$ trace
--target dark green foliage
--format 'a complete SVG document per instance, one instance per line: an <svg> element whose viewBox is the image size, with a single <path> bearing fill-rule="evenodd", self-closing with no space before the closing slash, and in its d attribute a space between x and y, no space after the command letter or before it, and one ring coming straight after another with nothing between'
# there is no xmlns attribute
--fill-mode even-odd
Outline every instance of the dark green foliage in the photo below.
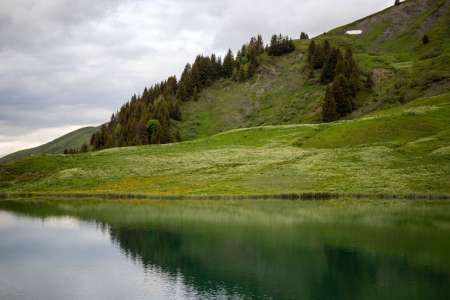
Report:
<svg viewBox="0 0 450 300"><path fill-rule="evenodd" d="M268 54L272 56L280 56L294 51L295 50L295 46L292 40L288 36L284 36L280 35L274 35L272 36L270 45L268 48Z"/></svg>
<svg viewBox="0 0 450 300"><path fill-rule="evenodd" d="M309 35L307 33L303 32L301 32L300 39L303 40L308 40L309 39Z"/></svg>
<svg viewBox="0 0 450 300"><path fill-rule="evenodd" d="M430 43L430 40L428 35L426 34L425 34L422 39L422 43L425 45Z"/></svg>
<svg viewBox="0 0 450 300"><path fill-rule="evenodd" d="M119 111L111 116L110 122L101 126L100 130L93 135L91 139L91 145L94 150L98 150L115 147L119 147L137 145L143 145L151 143L168 143L176 141L176 131L172 120L181 120L181 115L179 105L176 95L181 95L176 78L171 76L165 81L155 85L150 88L145 88L141 96L133 95L128 103L123 105ZM160 124L159 129L150 137L148 131L148 120L152 119L157 120ZM184 84L190 79L184 76ZM183 85L184 93L189 85ZM189 69L188 65L185 70Z"/></svg>
<svg viewBox="0 0 450 300"><path fill-rule="evenodd" d="M232 77L235 64L234 56L230 48L228 51L228 52L223 61L223 70L222 68L223 76L226 78L230 78Z"/></svg>
<svg viewBox="0 0 450 300"><path fill-rule="evenodd" d="M257 38L253 37L248 44L242 46L241 50L236 55L235 67L233 72L233 76L234 80L239 81L244 81L252 77L255 73L259 65L259 56L265 51L263 42L262 38L259 34Z"/></svg>
<svg viewBox="0 0 450 300"><path fill-rule="evenodd" d="M316 44L314 40L311 40L310 45L309 43L308 54L308 62L310 66L311 64L312 66L314 57L316 50Z"/></svg>
<svg viewBox="0 0 450 300"><path fill-rule="evenodd" d="M352 49L346 49L345 54L338 48L332 47L328 40L325 40L323 46L311 42L309 50L309 69L322 69L320 80L321 84L327 84L331 83L331 89L329 86L322 105L322 117L325 122L333 121L340 117L344 117L356 109L356 96L361 87L361 82L359 69L354 59ZM370 82L366 82L366 86L373 86L373 79L369 77Z"/></svg>
<svg viewBox="0 0 450 300"><path fill-rule="evenodd" d="M352 112L353 110L352 98L350 89L349 84L347 80L343 75L339 75L333 83L331 88L332 92L336 105L336 110L339 116L339 117L343 117Z"/></svg>
<svg viewBox="0 0 450 300"><path fill-rule="evenodd" d="M152 141L154 136L156 135L156 133L161 125L159 121L156 119L152 119L147 122L147 131L149 140Z"/></svg>
<svg viewBox="0 0 450 300"><path fill-rule="evenodd" d="M365 82L365 86L367 89L371 89L374 85L375 84L373 76L373 71L369 71L367 75L366 81Z"/></svg>
<svg viewBox="0 0 450 300"><path fill-rule="evenodd" d="M322 105L322 117L323 121L327 122L331 122L337 120L339 117L337 112L335 99L332 91L330 85L327 89L324 101Z"/></svg>
<svg viewBox="0 0 450 300"><path fill-rule="evenodd" d="M325 46L323 47L324 53L325 56L326 51L330 53L326 56L325 62L323 66L322 72L320 80L322 84L327 84L333 81L336 72L344 72L344 64L342 55L339 49L335 48L328 50Z"/></svg>
<svg viewBox="0 0 450 300"><path fill-rule="evenodd" d="M89 151L88 145L87 144L83 144L80 149L81 154L82 153L85 153Z"/></svg>
<svg viewBox="0 0 450 300"><path fill-rule="evenodd" d="M324 63L325 56L324 52L324 48L320 45L316 45L315 48L315 50L312 59L312 65L313 69L320 69L323 67Z"/></svg>

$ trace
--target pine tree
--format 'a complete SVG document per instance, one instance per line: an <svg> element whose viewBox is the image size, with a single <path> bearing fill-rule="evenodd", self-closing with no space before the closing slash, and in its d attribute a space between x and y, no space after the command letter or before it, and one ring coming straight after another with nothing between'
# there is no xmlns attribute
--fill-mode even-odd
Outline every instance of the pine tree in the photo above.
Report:
<svg viewBox="0 0 450 300"><path fill-rule="evenodd" d="M352 112L353 109L351 96L348 88L348 84L346 79L343 75L339 75L334 81L332 85L332 92L335 100L336 106L336 110L339 116L343 117Z"/></svg>
<svg viewBox="0 0 450 300"><path fill-rule="evenodd" d="M235 63L233 54L231 50L232 49L229 49L227 54L224 59L223 64L223 73L225 78L231 78L233 74L233 71Z"/></svg>
<svg viewBox="0 0 450 300"><path fill-rule="evenodd" d="M315 69L320 69L323 67L324 63L324 54L323 49L320 45L316 45L315 48L314 55L312 61L312 67Z"/></svg>
<svg viewBox="0 0 450 300"><path fill-rule="evenodd" d="M325 61L329 59L329 55L331 54L332 50L331 44L330 43L328 39L327 38L324 42L323 47L323 53L324 59Z"/></svg>
<svg viewBox="0 0 450 300"><path fill-rule="evenodd" d="M342 56L339 49L335 48L333 48L327 58L323 66L323 68L320 80L322 84L327 84L333 81L333 80L335 76L336 68L338 62L338 58L342 60Z"/></svg>
<svg viewBox="0 0 450 300"><path fill-rule="evenodd" d="M80 149L80 153L85 153L89 151L87 144L84 143L81 147Z"/></svg>
<svg viewBox="0 0 450 300"><path fill-rule="evenodd" d="M308 34L304 33L306 32L301 32L300 39L303 40L308 40L309 38Z"/></svg>
<svg viewBox="0 0 450 300"><path fill-rule="evenodd" d="M312 66L314 57L315 55L316 48L316 44L314 40L311 40L310 45L309 43L308 54L308 61L311 66Z"/></svg>
<svg viewBox="0 0 450 300"><path fill-rule="evenodd" d="M339 116L338 115L336 108L336 104L334 96L332 90L330 86L328 86L326 92L325 98L322 105L322 118L324 122L331 122L337 120Z"/></svg>

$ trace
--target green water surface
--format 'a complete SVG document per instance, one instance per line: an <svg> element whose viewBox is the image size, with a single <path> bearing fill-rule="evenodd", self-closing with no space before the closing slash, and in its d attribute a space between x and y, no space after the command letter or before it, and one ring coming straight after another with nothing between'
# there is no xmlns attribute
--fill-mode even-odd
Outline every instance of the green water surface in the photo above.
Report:
<svg viewBox="0 0 450 300"><path fill-rule="evenodd" d="M450 299L450 203L445 201L392 201L372 200L299 201L146 201L46 200L0 200L0 299L192 299Z"/></svg>

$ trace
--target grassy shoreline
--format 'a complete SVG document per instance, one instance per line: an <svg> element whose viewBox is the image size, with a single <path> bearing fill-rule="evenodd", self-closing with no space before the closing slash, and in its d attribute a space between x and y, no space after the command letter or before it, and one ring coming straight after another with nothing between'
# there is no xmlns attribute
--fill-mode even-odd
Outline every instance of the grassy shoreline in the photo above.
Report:
<svg viewBox="0 0 450 300"><path fill-rule="evenodd" d="M39 198L53 198L76 199L81 199L90 198L106 200L197 200L328 200L351 199L355 200L360 199L405 200L450 200L450 194L419 194L415 193L401 194L375 193L373 194L367 193L345 193L311 192L299 193L279 194L229 195L168 195L146 194L114 193L53 193L49 192L43 193L22 193L18 192L8 193L4 193L0 192L0 199L16 199Z"/></svg>

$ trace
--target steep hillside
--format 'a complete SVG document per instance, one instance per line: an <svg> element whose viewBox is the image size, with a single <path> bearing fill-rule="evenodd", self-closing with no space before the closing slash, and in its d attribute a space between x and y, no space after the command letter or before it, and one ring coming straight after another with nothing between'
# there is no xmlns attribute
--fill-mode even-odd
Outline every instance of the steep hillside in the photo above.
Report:
<svg viewBox="0 0 450 300"><path fill-rule="evenodd" d="M435 193L450 193L450 93L419 99L403 106L374 113L364 118L325 124L305 125L269 126L236 130L193 141L174 144L119 148L77 155L60 155L33 157L0 167L0 191L55 192L104 192L162 194L265 194L318 191L348 192Z"/></svg>
<svg viewBox="0 0 450 300"><path fill-rule="evenodd" d="M5 163L9 162L34 155L51 154L59 154L63 153L65 149L77 149L81 147L84 143L89 144L89 141L93 133L97 131L97 127L86 127L74 131L67 134L61 137L43 145L33 148L19 151L8 155L0 159L0 163Z"/></svg>
<svg viewBox="0 0 450 300"><path fill-rule="evenodd" d="M363 73L374 72L375 86L370 93L361 93L358 97L358 109L349 118L355 118L383 108L400 105L422 96L437 95L450 89L450 20L450 2L443 0L409 0L398 6L391 7L379 13L331 31L316 38L318 42L328 39L333 45L352 48ZM236 128L275 124L288 124L320 122L320 111L325 89L317 80L320 74L316 73L312 80L307 75L306 64L308 41L297 40L296 44L297 48L295 52L281 57L263 57L257 76L245 83L237 83L231 80L223 80L202 92L197 102L187 102L182 107L183 121L179 124L182 139L192 139ZM349 35L345 33L351 30L362 30L362 35ZM422 45L422 38L426 34L430 37L430 44Z"/></svg>

